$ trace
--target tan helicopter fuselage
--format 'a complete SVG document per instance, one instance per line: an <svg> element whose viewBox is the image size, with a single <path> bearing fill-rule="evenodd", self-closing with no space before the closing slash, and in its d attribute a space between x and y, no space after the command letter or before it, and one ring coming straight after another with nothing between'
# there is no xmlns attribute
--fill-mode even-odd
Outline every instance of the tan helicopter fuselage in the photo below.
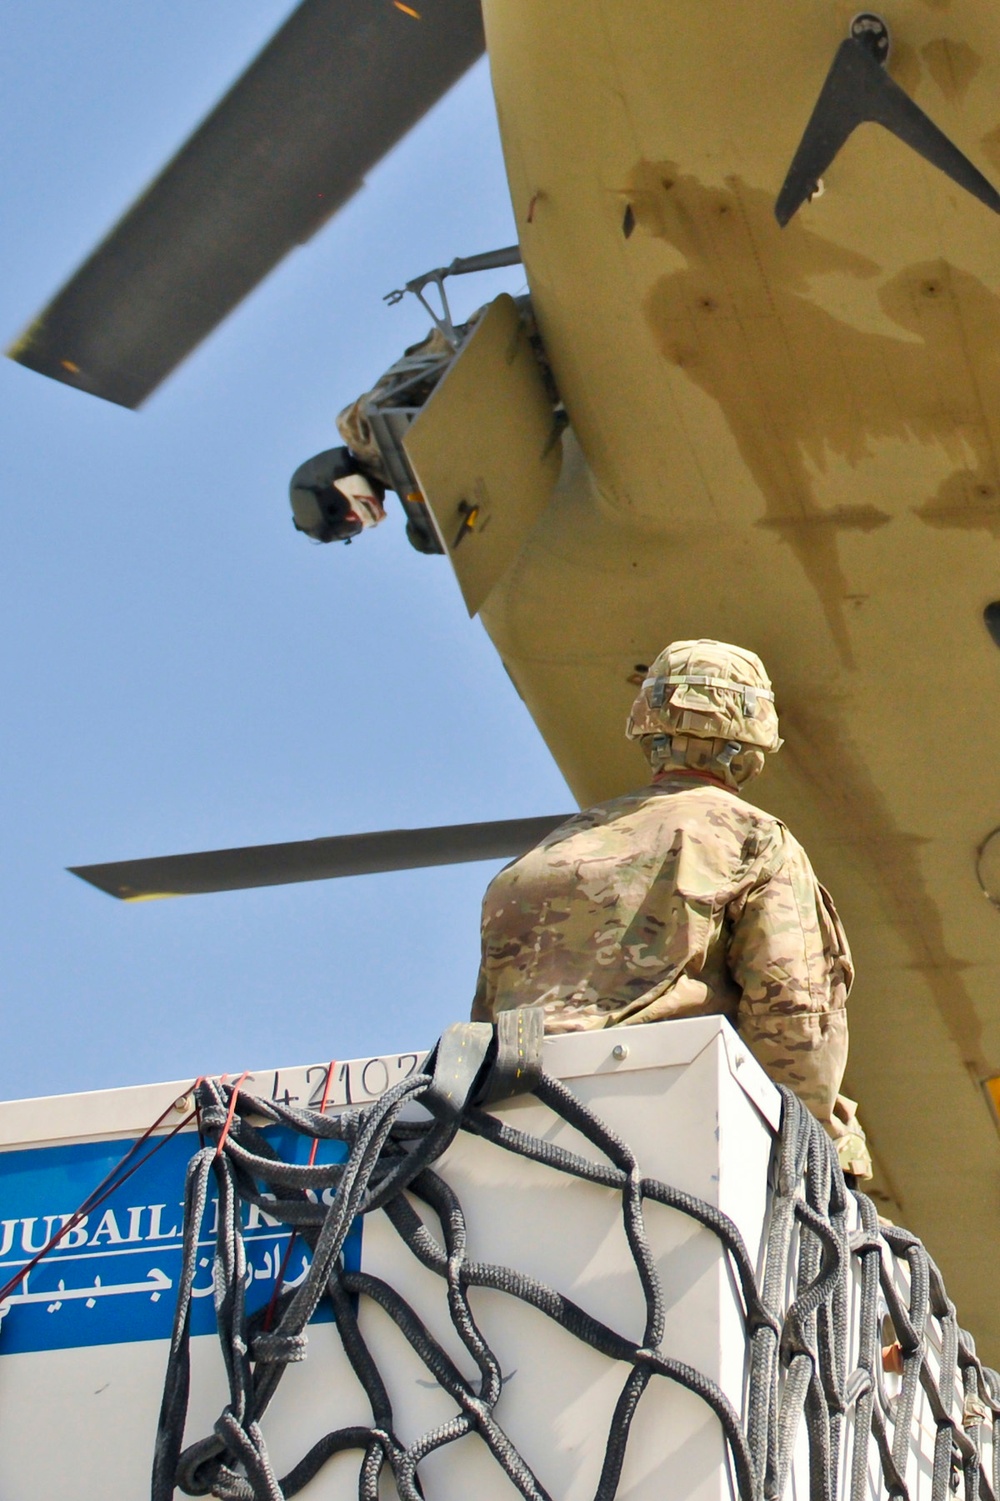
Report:
<svg viewBox="0 0 1000 1501"><path fill-rule="evenodd" d="M536 317L572 426L556 496L480 613L579 802L603 799L643 782L643 761L622 735L636 674L669 639L710 635L760 652L774 680L786 745L759 783L759 800L791 824L841 908L857 961L848 1088L858 1096L874 1149L883 1204L925 1238L981 1348L1000 1359L1000 1303L989 1272L1000 1236L1000 1139L984 1081L1000 1073L999 914L984 897L976 874L976 849L1000 820L1000 654L983 626L983 608L1000 595L1000 219L881 128L861 126L826 173L822 191L780 230L772 207L832 58L855 12L845 3L751 6L732 0L484 0L487 37L511 193ZM890 0L881 10L893 36L890 73L987 175L1000 178L1000 21L983 0Z"/></svg>

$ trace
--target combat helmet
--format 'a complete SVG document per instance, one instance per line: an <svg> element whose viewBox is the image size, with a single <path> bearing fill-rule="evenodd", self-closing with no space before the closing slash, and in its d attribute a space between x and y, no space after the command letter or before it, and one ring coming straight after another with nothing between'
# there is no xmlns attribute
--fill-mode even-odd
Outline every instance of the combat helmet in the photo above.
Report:
<svg viewBox="0 0 1000 1501"><path fill-rule="evenodd" d="M364 530L380 523L386 517L383 503L385 488L345 446L324 451L299 466L290 480L290 499L295 527L319 542L350 541Z"/></svg>
<svg viewBox="0 0 1000 1501"><path fill-rule="evenodd" d="M627 738L641 741L655 769L673 763L717 771L731 784L740 784L762 768L764 751L777 751L781 745L771 683L760 659L751 651L722 642L704 639L673 642L655 658L633 704L626 728Z"/></svg>

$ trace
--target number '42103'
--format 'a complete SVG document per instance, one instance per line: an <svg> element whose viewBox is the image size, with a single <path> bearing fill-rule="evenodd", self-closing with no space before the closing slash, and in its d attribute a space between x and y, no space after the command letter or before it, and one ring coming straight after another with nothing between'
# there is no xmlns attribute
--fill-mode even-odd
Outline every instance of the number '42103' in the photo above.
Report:
<svg viewBox="0 0 1000 1501"><path fill-rule="evenodd" d="M367 1102L378 1098L393 1086L416 1072L421 1061L421 1054L412 1052L401 1054L319 1064L302 1069L275 1070L268 1080L270 1099L286 1107L298 1106L317 1111ZM254 1083L247 1079L247 1087L250 1092L256 1092Z"/></svg>

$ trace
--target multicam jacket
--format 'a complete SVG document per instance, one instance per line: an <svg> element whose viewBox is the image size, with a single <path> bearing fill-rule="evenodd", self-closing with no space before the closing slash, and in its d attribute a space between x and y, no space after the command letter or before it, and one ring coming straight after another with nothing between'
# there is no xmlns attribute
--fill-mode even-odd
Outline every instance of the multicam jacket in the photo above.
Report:
<svg viewBox="0 0 1000 1501"><path fill-rule="evenodd" d="M793 1089L834 1137L844 1170L868 1176L871 1162L852 1102L838 1094L849 1050L845 1004L854 973L846 937L831 898L816 879L807 855L781 822L724 787L679 772L652 786L577 814L495 878L484 896L481 967L472 1015L489 1021L500 1011L525 1004L543 1006L547 1032L575 1031L717 1013L731 1019L771 1078Z"/></svg>

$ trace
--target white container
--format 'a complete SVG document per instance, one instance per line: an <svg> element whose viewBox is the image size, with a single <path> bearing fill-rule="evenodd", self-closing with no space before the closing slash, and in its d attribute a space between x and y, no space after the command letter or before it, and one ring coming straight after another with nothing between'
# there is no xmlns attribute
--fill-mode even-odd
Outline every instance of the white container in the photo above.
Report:
<svg viewBox="0 0 1000 1501"><path fill-rule="evenodd" d="M70 1493L80 1501L141 1501L146 1496L180 1256L180 1207L185 1163L199 1143L190 1126L176 1136L31 1273L0 1321L0 1497L31 1501ZM707 1200L734 1220L759 1271L768 1204L768 1169L780 1113L779 1096L732 1030L717 1017L546 1039L544 1065L633 1147L643 1173ZM621 1195L531 1162L463 1133L436 1166L466 1209L470 1258L529 1272L632 1340L642 1341L645 1303L622 1227ZM508 1296L481 1288L472 1293L472 1307L506 1380L494 1414L554 1501L586 1501L596 1490L614 1406L629 1368L590 1349L538 1312ZM160 1136L191 1107L187 1084L176 1084L0 1105L0 1281L8 1280L121 1157L131 1141L176 1100ZM740 1300L728 1259L715 1236L678 1211L647 1202L646 1227L666 1298L665 1354L692 1365L721 1386L738 1412L744 1408L746 1351ZM668 1380L655 1376L639 1404L618 1492L623 1501L728 1501L734 1489L720 1423L702 1400ZM328 1319L310 1324L307 1360L289 1367L262 1424L276 1472L283 1475L328 1430L372 1421L369 1406ZM385 1279L409 1301L464 1374L476 1373L448 1318L444 1282L417 1263L380 1211L354 1230L345 1252L347 1263ZM361 1324L392 1398L396 1431L405 1444L457 1412L386 1313L363 1299ZM408 1055L260 1074L244 1082L246 1092L318 1108L325 1090L328 1111L366 1102L418 1068L420 1055ZM220 1353L212 1326L210 1213L196 1283L188 1443L209 1433L227 1398ZM516 1492L478 1436L468 1436L428 1457L419 1471L427 1501L508 1501ZM287 1241L286 1233L253 1214L247 1226L251 1307L268 1301ZM529 1095L494 1110L513 1126L594 1158L596 1149ZM303 1493L308 1501L356 1497L359 1451L334 1457ZM807 1496L804 1440L799 1443L794 1490ZM300 1241L285 1272L287 1285L306 1265ZM914 1451L920 1501L930 1466ZM297 1160L304 1161L310 1142L298 1137Z"/></svg>

